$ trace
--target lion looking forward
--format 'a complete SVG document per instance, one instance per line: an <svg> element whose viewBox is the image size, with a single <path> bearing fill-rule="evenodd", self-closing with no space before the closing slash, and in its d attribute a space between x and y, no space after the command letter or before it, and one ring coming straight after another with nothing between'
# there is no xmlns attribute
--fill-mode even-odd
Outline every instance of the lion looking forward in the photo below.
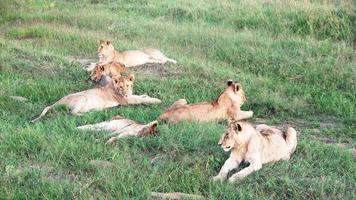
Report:
<svg viewBox="0 0 356 200"><path fill-rule="evenodd" d="M69 108L71 113L75 115L79 115L92 110L100 110L121 105L140 104L154 104L161 103L161 100L144 95L133 95L134 74L128 76L114 77L109 84L103 87L99 87L71 94L68 95L62 98L52 105L46 107L38 117L30 122L34 122L38 120L44 116L48 111L52 109L57 105L67 105Z"/></svg>
<svg viewBox="0 0 356 200"><path fill-rule="evenodd" d="M228 180L231 182L235 182L241 180L250 174L262 168L262 164L279 161L280 160L289 160L291 154L295 151L297 143L297 134L294 128L289 127L285 133L279 130L263 124L259 125L255 128L250 124L246 122L231 122L218 143L225 151L231 151L230 158L226 160L218 175L213 178L214 181L222 181L226 179L230 171L237 168L242 161L250 163L249 166L232 175Z"/></svg>

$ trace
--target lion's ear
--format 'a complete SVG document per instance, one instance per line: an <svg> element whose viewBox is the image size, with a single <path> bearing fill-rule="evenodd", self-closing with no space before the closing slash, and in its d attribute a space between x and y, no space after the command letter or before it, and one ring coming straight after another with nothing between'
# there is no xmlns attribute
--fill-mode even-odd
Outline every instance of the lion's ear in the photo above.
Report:
<svg viewBox="0 0 356 200"><path fill-rule="evenodd" d="M234 82L233 80L228 80L227 83L228 86L232 85Z"/></svg>
<svg viewBox="0 0 356 200"><path fill-rule="evenodd" d="M130 81L134 81L135 80L135 76L132 74L131 73L128 77Z"/></svg>
<svg viewBox="0 0 356 200"><path fill-rule="evenodd" d="M152 132L155 132L157 127L158 123L157 121L154 121L149 124L149 125Z"/></svg>
<svg viewBox="0 0 356 200"><path fill-rule="evenodd" d="M239 84L235 84L235 89L236 93L238 90L239 92L240 86Z"/></svg>
<svg viewBox="0 0 356 200"><path fill-rule="evenodd" d="M240 132L241 130L242 132L242 128L240 124L238 123L234 124L236 125L236 130Z"/></svg>
<svg viewBox="0 0 356 200"><path fill-rule="evenodd" d="M108 39L106 42L107 45L110 45L111 43Z"/></svg>
<svg viewBox="0 0 356 200"><path fill-rule="evenodd" d="M232 128L236 131L241 131L242 129L241 125L237 122L232 122L230 126L232 127L230 128Z"/></svg>

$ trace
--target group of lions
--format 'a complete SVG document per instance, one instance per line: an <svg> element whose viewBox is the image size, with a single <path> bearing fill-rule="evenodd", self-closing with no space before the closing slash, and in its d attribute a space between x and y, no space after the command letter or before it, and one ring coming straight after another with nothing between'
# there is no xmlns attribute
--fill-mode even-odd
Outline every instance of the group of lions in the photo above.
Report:
<svg viewBox="0 0 356 200"><path fill-rule="evenodd" d="M213 177L213 181L222 181L226 179L228 175L232 170L237 168L242 161L250 163L249 166L232 175L228 180L234 182L241 180L248 175L253 172L260 169L264 163L275 162L281 160L288 160L295 150L297 143L297 133L291 126L284 133L278 129L262 124L255 127L251 124L242 120L250 118L254 115L252 111L242 111L241 106L246 100L242 85L233 81L228 81L227 86L219 96L214 101L192 104L188 104L185 99L179 99L168 108L164 113L159 116L158 121L154 121L147 124L141 124L135 121L119 116L116 116L109 120L95 124L84 125L79 127L79 129L104 130L111 132L107 142L109 144L114 142L121 137L132 136L145 136L155 133L156 127L159 121L165 121L169 123L177 123L183 121L193 122L194 121L199 122L219 120L229 120L229 124L227 128L218 143L225 151L231 151L230 157L224 164L217 176ZM150 48L141 50L117 51L109 40L101 40L97 51L100 62L89 66L90 76L92 80L97 82L106 79L102 86L67 95L51 105L46 107L38 117L31 122L36 121L43 117L46 113L57 105L65 105L69 107L71 113L75 115L79 115L92 110L101 110L106 108L136 104L156 104L161 103L160 99L155 98L144 95L133 95L133 89L135 76L131 74L127 76L123 76L123 72L128 68L149 63L156 63L163 64L167 62L176 63L176 61L167 57L159 50Z"/></svg>

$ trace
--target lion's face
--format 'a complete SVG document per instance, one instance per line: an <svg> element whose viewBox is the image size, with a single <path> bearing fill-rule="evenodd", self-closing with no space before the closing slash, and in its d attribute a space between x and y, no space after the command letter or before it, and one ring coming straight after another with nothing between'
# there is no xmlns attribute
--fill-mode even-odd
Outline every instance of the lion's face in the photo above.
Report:
<svg viewBox="0 0 356 200"><path fill-rule="evenodd" d="M113 45L112 45L110 41L106 40L100 40L98 50L97 48L97 53L100 59L102 59L108 57L112 55L114 51L115 50Z"/></svg>
<svg viewBox="0 0 356 200"><path fill-rule="evenodd" d="M239 122L230 122L229 126L227 128L219 141L218 145L222 147L225 151L229 151L230 150L236 146L240 144L245 140L246 136L246 135L242 133L245 131L243 127L243 123Z"/></svg>
<svg viewBox="0 0 356 200"><path fill-rule="evenodd" d="M228 87L226 91L227 93L229 98L235 103L240 103L241 106L246 100L245 94L241 84L239 83L235 83L234 81L230 80L227 83Z"/></svg>
<svg viewBox="0 0 356 200"><path fill-rule="evenodd" d="M125 97L129 96L133 94L133 87L134 79L134 75L130 74L132 75L127 76L115 77L113 77L113 82L115 91L120 95Z"/></svg>
<svg viewBox="0 0 356 200"><path fill-rule="evenodd" d="M100 65L97 65L91 72L90 76L93 81L99 81L104 73L104 66Z"/></svg>

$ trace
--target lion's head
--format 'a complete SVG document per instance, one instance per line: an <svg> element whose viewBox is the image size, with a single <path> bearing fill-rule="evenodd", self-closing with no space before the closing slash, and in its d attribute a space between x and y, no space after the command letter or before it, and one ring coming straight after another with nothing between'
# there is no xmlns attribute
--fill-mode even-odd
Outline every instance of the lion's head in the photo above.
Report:
<svg viewBox="0 0 356 200"><path fill-rule="evenodd" d="M106 40L100 40L98 50L97 48L97 53L99 57L99 59L103 59L108 57L112 55L113 54L115 50L113 45L112 45L110 41Z"/></svg>
<svg viewBox="0 0 356 200"><path fill-rule="evenodd" d="M228 127L225 131L218 143L218 145L222 147L225 151L228 151L242 144L244 144L248 141L250 133L253 131L253 128L249 123L245 122L237 122L233 121L229 123Z"/></svg>
<svg viewBox="0 0 356 200"><path fill-rule="evenodd" d="M104 74L105 70L105 66L101 65L98 65L91 71L90 76L92 80L97 82L101 79Z"/></svg>
<svg viewBox="0 0 356 200"><path fill-rule="evenodd" d="M224 91L226 92L228 97L230 97L230 98L233 102L237 102L237 101L242 105L246 100L245 94L242 85L239 83L235 83L234 81L230 80L227 82L228 88Z"/></svg>
<svg viewBox="0 0 356 200"><path fill-rule="evenodd" d="M113 77L112 79L115 91L121 96L127 97L128 96L132 95L133 93L134 76L135 75L129 74L131 75L127 76Z"/></svg>
<svg viewBox="0 0 356 200"><path fill-rule="evenodd" d="M114 62L110 62L104 65L99 64L95 66L95 67L91 72L90 76L93 81L98 81L103 77L101 76L106 75L114 77L120 77L122 72L126 71L126 67L122 64L118 62L112 61Z"/></svg>

